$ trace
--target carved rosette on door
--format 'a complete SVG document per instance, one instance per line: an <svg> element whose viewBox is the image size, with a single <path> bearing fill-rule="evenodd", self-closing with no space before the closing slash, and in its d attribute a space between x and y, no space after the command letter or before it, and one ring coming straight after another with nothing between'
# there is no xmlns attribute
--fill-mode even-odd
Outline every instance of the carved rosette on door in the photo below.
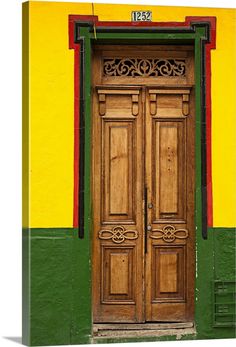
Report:
<svg viewBox="0 0 236 347"><path fill-rule="evenodd" d="M151 321L185 321L193 318L194 268L194 250L193 245L194 227L194 89L192 82L191 61L192 51L168 53L151 48L150 58L139 52L127 58L120 53L116 59L113 52L98 53L94 71L93 108L93 261L93 322L128 323Z"/></svg>

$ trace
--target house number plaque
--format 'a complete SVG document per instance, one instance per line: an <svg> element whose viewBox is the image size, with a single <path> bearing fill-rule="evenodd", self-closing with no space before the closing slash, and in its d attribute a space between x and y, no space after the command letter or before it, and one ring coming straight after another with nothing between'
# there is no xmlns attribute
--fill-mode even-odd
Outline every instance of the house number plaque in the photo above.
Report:
<svg viewBox="0 0 236 347"><path fill-rule="evenodd" d="M131 17L132 21L136 22L139 21L137 22L144 21L152 21L152 12L150 11L132 11L132 13Z"/></svg>

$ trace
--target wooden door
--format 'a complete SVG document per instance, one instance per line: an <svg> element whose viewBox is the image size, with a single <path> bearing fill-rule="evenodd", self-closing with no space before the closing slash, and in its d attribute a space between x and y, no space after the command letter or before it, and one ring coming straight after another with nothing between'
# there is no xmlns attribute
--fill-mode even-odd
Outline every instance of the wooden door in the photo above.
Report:
<svg viewBox="0 0 236 347"><path fill-rule="evenodd" d="M146 160L145 164L148 206L147 212L148 216L148 239L146 263L146 320L151 321L185 321L193 318L194 284L194 207L194 121L193 105L190 101L192 89L185 86L171 87L148 88L149 99L147 103L146 124Z"/></svg>
<svg viewBox="0 0 236 347"><path fill-rule="evenodd" d="M93 104L93 130L92 134L93 160L92 178L93 184L93 257L92 261L93 279L93 322L121 322L170 321L185 321L193 319L194 286L195 261L194 256L194 93L192 84L187 83L192 76L192 67L188 61L188 76L168 80L165 76L157 85L157 79L141 77L133 80L133 76L106 76L103 65L107 54L110 58L113 52L99 49L94 57ZM161 50L150 54L160 55L165 53ZM127 52L130 56L139 53Z"/></svg>
<svg viewBox="0 0 236 347"><path fill-rule="evenodd" d="M93 196L94 223L93 282L94 320L102 322L127 322L142 321L143 317L143 216L142 208L143 202L143 125L141 91L139 87L107 87L101 86L95 93L94 127L93 132L94 156L93 179L94 183Z"/></svg>

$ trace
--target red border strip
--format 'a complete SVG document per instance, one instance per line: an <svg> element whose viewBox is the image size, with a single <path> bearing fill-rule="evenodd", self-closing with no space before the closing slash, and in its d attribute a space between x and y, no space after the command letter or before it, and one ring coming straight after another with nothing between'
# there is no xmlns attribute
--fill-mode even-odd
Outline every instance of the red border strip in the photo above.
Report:
<svg viewBox="0 0 236 347"><path fill-rule="evenodd" d="M212 126L212 120L211 113L212 115L211 106L211 50L216 48L216 17L186 17L186 21L190 26L192 22L196 21L199 22L210 22L210 42L206 44L205 48L205 52L206 56L205 55L206 73L205 79L206 101L206 156L207 166L206 170L207 178L207 223L209 227L213 226L213 205L212 182L212 130L211 132Z"/></svg>
<svg viewBox="0 0 236 347"><path fill-rule="evenodd" d="M80 52L80 45L74 43L73 33L74 29L74 20L69 20L69 48L74 50L74 187L73 198L74 202L73 207L73 226L78 228L79 217L78 200L79 178L79 159L80 153L79 130L79 108L80 102L79 97L80 93L80 81L79 77L80 65L80 58L79 60Z"/></svg>
<svg viewBox="0 0 236 347"><path fill-rule="evenodd" d="M208 226L213 226L212 189L212 163L211 140L211 49L215 49L216 45L216 17L207 17L189 16L185 17L185 22L119 22L99 21L98 16L84 15L69 15L69 48L74 50L74 200L73 225L76 229L78 227L79 217L78 200L79 178L79 118L80 116L79 111L80 99L79 101L80 89L79 77L80 69L80 44L74 42L74 25L76 21L91 21L98 27L166 27L170 28L181 27L190 27L193 22L210 22L210 42L206 44L205 48L206 54L206 128L207 154L206 152L207 160L207 218Z"/></svg>
<svg viewBox="0 0 236 347"><path fill-rule="evenodd" d="M211 41L206 46L206 137L207 145L206 143L207 159L207 216L208 226L213 226L213 204L212 181L212 118L211 95L211 50L216 48L216 17L210 17L211 27Z"/></svg>

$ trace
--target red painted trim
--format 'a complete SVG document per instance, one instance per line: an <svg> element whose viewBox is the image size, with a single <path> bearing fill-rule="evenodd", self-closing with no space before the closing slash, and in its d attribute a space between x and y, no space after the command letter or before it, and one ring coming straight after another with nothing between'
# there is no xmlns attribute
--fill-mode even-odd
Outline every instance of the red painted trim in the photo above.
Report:
<svg viewBox="0 0 236 347"><path fill-rule="evenodd" d="M80 45L75 43L74 42L74 23L79 20L86 21L91 21L98 27L176 27L190 27L191 23L196 22L210 22L210 35L211 41L205 45L206 53L206 130L207 152L207 214L208 226L213 226L212 193L212 164L211 141L211 49L214 49L216 45L216 17L207 17L189 16L185 18L185 22L129 22L115 21L111 22L107 21L99 21L98 16L86 15L69 15L69 48L74 50L74 200L73 223L73 227L78 227L79 216L78 201L79 171L79 138L78 134L79 126L79 70L80 72L79 61Z"/></svg>
<svg viewBox="0 0 236 347"><path fill-rule="evenodd" d="M79 57L80 53L80 47L78 44L74 44L74 39L73 35L74 29L74 21L69 19L69 48L74 50L74 183L73 202L74 200L73 207L73 226L78 228L79 216L78 202L79 190L79 156L80 152L79 150L80 146L79 139L79 113L80 111L79 106L80 100L79 102L80 81L79 77L80 65L80 61Z"/></svg>
<svg viewBox="0 0 236 347"><path fill-rule="evenodd" d="M78 77L79 75L80 63L79 59L80 47L76 47L74 51L74 202L73 221L73 225L74 227L78 227L79 215L78 203L79 189L79 157L80 153L79 149L80 145L79 140L79 101L78 99L80 86Z"/></svg>
<svg viewBox="0 0 236 347"><path fill-rule="evenodd" d="M98 16L86 15L69 15L69 23L73 23L77 21L90 21L94 23L98 27L102 27L106 26L111 27L190 27L191 23L196 22L209 22L211 25L211 33L212 31L211 41L210 45L215 42L215 34L213 35L216 29L216 18L207 16L203 17L204 16L189 16L185 17L185 22L135 22L113 21L99 21ZM73 29L72 32L70 30L70 48L73 48L74 44L73 39L74 39L73 34Z"/></svg>
<svg viewBox="0 0 236 347"><path fill-rule="evenodd" d="M211 16L208 20L211 24L211 40L206 46L206 139L207 143L206 147L207 167L207 216L208 226L213 226L213 207L212 180L212 135L211 131L212 127L211 121L212 122L211 115L212 111L211 110L211 49L216 49L216 18Z"/></svg>

